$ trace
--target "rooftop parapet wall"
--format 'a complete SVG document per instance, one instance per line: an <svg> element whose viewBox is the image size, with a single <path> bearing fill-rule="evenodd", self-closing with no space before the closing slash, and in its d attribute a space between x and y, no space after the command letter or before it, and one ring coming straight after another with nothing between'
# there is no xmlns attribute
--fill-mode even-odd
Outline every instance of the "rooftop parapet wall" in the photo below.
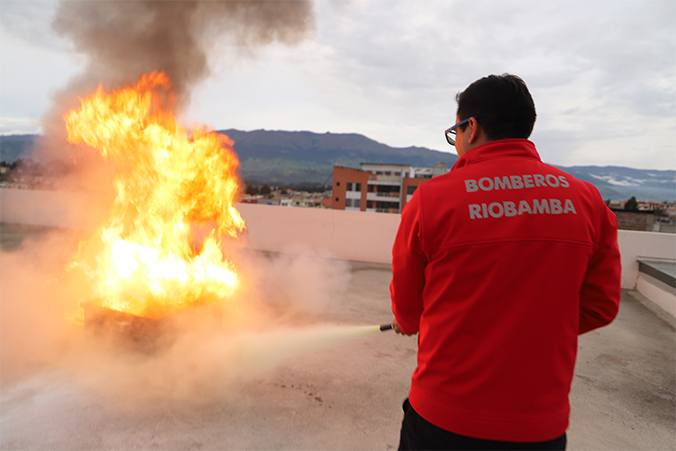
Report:
<svg viewBox="0 0 676 451"><path fill-rule="evenodd" d="M316 254L350 260L380 263L391 263L391 248L399 223L400 216L396 214L381 214L336 210L324 210L300 208L286 208L256 205L238 204L238 208L247 225L248 232L245 238L252 249L277 252Z"/></svg>
<svg viewBox="0 0 676 451"><path fill-rule="evenodd" d="M635 288L639 273L639 265L638 258L668 259L672 260L676 259L676 235L668 233L642 232L623 230L618 230L618 242L620 247L622 263L622 288Z"/></svg>
<svg viewBox="0 0 676 451"><path fill-rule="evenodd" d="M238 203L237 207L246 223L247 231L243 238L252 249L265 251L320 255L349 260L390 264L392 244L399 224L399 214L371 214L349 211L283 207ZM77 229L90 229L103 222L113 198L101 194L13 189L0 189L0 222Z"/></svg>
<svg viewBox="0 0 676 451"><path fill-rule="evenodd" d="M245 237L250 248L265 251L316 254L350 260L380 263L391 263L391 249L401 215L298 208L289 208L241 203L237 205L248 227L248 231ZM101 195L55 191L40 191L9 189L0 189L0 220L4 222L81 229L91 228L103 220L108 206ZM676 259L676 235L672 234L620 230L618 237L622 258L622 288L635 288L638 277L638 258Z"/></svg>
<svg viewBox="0 0 676 451"><path fill-rule="evenodd" d="M108 213L114 197L113 193L104 194L47 190L43 191L37 190L1 188L0 193L0 221L11 223L87 230L95 227L104 221Z"/></svg>

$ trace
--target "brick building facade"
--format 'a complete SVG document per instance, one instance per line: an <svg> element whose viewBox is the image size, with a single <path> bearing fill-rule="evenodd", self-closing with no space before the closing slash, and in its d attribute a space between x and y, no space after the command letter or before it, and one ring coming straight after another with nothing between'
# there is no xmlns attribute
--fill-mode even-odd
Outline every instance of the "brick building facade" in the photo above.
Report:
<svg viewBox="0 0 676 451"><path fill-rule="evenodd" d="M655 220L653 212L628 211L620 210L612 210L616 214L618 222L618 229L624 230L645 231L653 231Z"/></svg>
<svg viewBox="0 0 676 451"><path fill-rule="evenodd" d="M388 213L400 213L419 184L434 177L448 172L447 164L437 163L431 168L416 168L410 165L390 164L362 163L362 169L357 169L339 166L334 166L331 209Z"/></svg>

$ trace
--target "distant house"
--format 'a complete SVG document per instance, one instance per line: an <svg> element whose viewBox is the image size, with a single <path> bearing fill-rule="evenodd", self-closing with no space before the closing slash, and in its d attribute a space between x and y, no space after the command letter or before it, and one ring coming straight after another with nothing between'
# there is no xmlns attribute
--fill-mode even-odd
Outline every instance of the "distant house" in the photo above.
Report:
<svg viewBox="0 0 676 451"><path fill-rule="evenodd" d="M303 192L294 192L282 194L279 189L270 195L246 195L239 201L242 203L288 207L315 208L331 208L326 205L323 194Z"/></svg>
<svg viewBox="0 0 676 451"><path fill-rule="evenodd" d="M331 209L332 207L332 198L330 197L324 197L320 201L324 208Z"/></svg>

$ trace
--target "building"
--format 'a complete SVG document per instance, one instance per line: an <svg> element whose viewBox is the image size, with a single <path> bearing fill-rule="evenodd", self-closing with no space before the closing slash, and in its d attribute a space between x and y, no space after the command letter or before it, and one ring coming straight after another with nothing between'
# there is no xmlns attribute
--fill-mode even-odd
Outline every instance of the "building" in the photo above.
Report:
<svg viewBox="0 0 676 451"><path fill-rule="evenodd" d="M676 233L676 207L674 203L664 202L638 201L638 209L634 211L629 211L622 209L627 201L609 201L608 204L611 209L617 215L618 223L618 228L622 230L647 231L666 233Z"/></svg>
<svg viewBox="0 0 676 451"><path fill-rule="evenodd" d="M623 230L646 231L654 231L654 227L655 221L653 211L635 211L613 210L617 217L618 223L618 229Z"/></svg>
<svg viewBox="0 0 676 451"><path fill-rule="evenodd" d="M448 172L447 163L437 163L431 168L416 168L410 165L396 164L361 163L361 169L338 166L334 166L333 175L332 208L340 210L392 213L400 213L419 184L434 177Z"/></svg>

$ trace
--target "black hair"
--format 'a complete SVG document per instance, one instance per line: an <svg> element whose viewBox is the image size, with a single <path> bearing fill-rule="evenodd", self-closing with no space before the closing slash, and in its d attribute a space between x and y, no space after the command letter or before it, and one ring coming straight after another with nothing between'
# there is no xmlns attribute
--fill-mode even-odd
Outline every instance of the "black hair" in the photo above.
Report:
<svg viewBox="0 0 676 451"><path fill-rule="evenodd" d="M501 75L491 75L478 80L456 95L458 106L457 113L459 120L485 115L477 120L484 130L489 141L502 139L517 138L528 138L532 132L536 118L536 114L534 102L524 81L518 76L507 74Z"/></svg>

